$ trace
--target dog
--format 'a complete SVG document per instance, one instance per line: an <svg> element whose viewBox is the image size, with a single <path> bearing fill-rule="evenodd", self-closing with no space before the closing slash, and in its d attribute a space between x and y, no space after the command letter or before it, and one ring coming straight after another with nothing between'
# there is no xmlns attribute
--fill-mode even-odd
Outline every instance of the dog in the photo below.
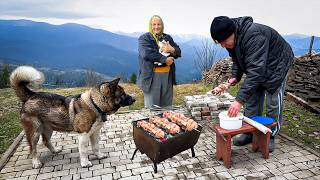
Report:
<svg viewBox="0 0 320 180"><path fill-rule="evenodd" d="M98 143L100 138L100 130L107 119L107 115L113 114L121 107L128 106L134 103L136 99L125 93L124 89L119 84L120 78L108 82L104 82L88 90L81 94L66 97L61 95L44 92L35 92L28 85L36 84L41 85L44 81L44 74L30 66L20 66L13 71L10 76L10 84L16 95L22 102L22 107L20 113L21 124L25 132L28 143L30 147L30 152L32 159L33 168L40 168L42 164L37 153L37 144L41 134L44 145L53 153L58 153L62 149L55 149L50 140L53 131L66 132L75 132L79 133L79 144L80 162L82 167L89 167L93 165L88 158L88 143L91 143L93 153L100 159L105 158L106 154L100 152Z"/></svg>

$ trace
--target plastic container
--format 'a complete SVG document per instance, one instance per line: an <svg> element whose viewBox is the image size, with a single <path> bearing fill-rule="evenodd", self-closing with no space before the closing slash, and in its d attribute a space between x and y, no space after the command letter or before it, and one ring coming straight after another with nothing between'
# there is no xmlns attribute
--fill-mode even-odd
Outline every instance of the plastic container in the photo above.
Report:
<svg viewBox="0 0 320 180"><path fill-rule="evenodd" d="M228 115L228 111L223 111L219 113L220 126L221 128L229 130L238 129L242 127L242 120L243 114L241 113L237 113L239 114L235 117L229 117Z"/></svg>
<svg viewBox="0 0 320 180"><path fill-rule="evenodd" d="M272 124L274 121L274 119L270 117L262 116L255 116L251 117L251 119L261 124L266 125Z"/></svg>

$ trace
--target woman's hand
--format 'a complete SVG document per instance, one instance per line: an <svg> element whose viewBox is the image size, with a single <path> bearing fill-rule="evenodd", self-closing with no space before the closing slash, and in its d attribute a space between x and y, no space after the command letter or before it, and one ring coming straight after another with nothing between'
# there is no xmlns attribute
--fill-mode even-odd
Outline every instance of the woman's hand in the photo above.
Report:
<svg viewBox="0 0 320 180"><path fill-rule="evenodd" d="M174 62L174 58L172 57L168 57L166 60L166 64L169 66Z"/></svg>
<svg viewBox="0 0 320 180"><path fill-rule="evenodd" d="M242 103L238 102L239 101L234 101L230 106L228 110L228 116L231 117L236 117L238 113L239 113L242 106Z"/></svg>
<svg viewBox="0 0 320 180"><path fill-rule="evenodd" d="M174 53L175 49L171 46L169 42L165 42L161 48L160 49L161 52L170 53Z"/></svg>

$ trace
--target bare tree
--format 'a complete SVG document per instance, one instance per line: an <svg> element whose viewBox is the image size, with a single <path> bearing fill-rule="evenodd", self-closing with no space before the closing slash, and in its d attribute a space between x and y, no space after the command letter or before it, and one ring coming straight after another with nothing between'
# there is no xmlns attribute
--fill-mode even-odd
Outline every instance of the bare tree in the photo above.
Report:
<svg viewBox="0 0 320 180"><path fill-rule="evenodd" d="M203 39L200 47L199 48L195 48L196 52L196 56L195 63L200 72L206 72L210 70L215 59L216 53L214 48L214 44L207 39Z"/></svg>
<svg viewBox="0 0 320 180"><path fill-rule="evenodd" d="M203 39L202 42L201 46L195 50L196 59L194 61L196 66L201 73L204 73L210 70L216 58L216 53L214 47L214 43L210 42L209 39Z"/></svg>
<svg viewBox="0 0 320 180"><path fill-rule="evenodd" d="M92 86L97 85L97 84L102 82L103 78L102 80L102 77L97 74L94 70L90 69L88 71L87 69L86 76L86 86Z"/></svg>

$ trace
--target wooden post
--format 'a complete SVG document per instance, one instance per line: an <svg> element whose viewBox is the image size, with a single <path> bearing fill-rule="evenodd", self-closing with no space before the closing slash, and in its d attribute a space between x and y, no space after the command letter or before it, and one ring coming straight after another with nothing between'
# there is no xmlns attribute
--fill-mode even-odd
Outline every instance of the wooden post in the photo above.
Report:
<svg viewBox="0 0 320 180"><path fill-rule="evenodd" d="M314 36L311 36L311 40L309 48L309 55L311 58L311 53L313 45L314 40Z"/></svg>

